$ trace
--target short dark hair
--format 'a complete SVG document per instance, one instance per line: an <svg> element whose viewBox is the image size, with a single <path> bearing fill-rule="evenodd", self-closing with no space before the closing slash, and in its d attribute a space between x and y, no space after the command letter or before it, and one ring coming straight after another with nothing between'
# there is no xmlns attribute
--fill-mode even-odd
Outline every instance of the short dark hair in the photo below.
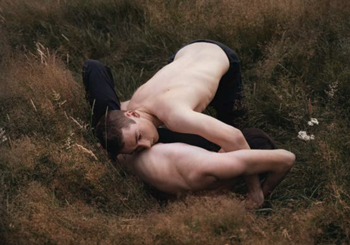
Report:
<svg viewBox="0 0 350 245"><path fill-rule="evenodd" d="M98 139L103 147L109 152L112 159L115 159L120 152L123 148L125 144L122 133L122 128L129 128L131 124L135 124L135 121L129 118L124 115L125 111L119 110L111 110L101 117L101 118L97 124L95 130L95 134Z"/></svg>
<svg viewBox="0 0 350 245"><path fill-rule="evenodd" d="M265 132L259 129L253 128L246 128L241 130L247 142L251 149L277 149L277 147L274 142L272 138L268 136Z"/></svg>

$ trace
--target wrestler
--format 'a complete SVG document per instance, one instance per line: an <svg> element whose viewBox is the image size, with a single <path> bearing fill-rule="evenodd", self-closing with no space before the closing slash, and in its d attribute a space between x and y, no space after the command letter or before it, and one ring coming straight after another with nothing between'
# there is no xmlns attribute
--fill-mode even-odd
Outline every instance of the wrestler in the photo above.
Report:
<svg viewBox="0 0 350 245"><path fill-rule="evenodd" d="M181 139L186 138L189 133L204 137L208 141L222 147L221 152L227 152L242 149L250 149L240 130L229 125L237 111L245 110L240 101L243 95L238 58L234 52L226 46L220 43L208 40L198 40L184 47L171 58L171 63L163 68L153 77L136 91L130 101L120 104L115 93L113 78L109 69L96 61L89 61L85 63L83 77L90 104L93 104L95 117L93 124L97 124L95 132L101 143L114 158L119 152L126 153L134 153L150 147L158 141L159 137L158 132L171 132L167 129L158 129L157 127L164 124L169 128L179 133ZM245 173L240 173L246 176L250 199L259 206L263 203L263 195L271 190L263 192L257 176ZM160 161L170 148L166 147L157 147L165 150L163 156L157 151L150 150L144 153L134 161L140 162L149 155L157 155ZM218 119L199 113L211 104L216 109ZM183 144L175 146L179 149L189 148ZM279 177L271 182L280 182Z"/></svg>

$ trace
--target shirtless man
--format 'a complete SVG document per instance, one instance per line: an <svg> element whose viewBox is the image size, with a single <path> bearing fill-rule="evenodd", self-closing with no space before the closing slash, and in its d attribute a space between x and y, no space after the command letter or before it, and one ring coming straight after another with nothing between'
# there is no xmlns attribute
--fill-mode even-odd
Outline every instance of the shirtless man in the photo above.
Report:
<svg viewBox="0 0 350 245"><path fill-rule="evenodd" d="M115 155L122 153L130 154L152 146L158 141L159 137L157 130L159 126L164 125L173 132L196 134L222 147L223 151L227 152L242 149L250 149L240 131L229 125L231 115L237 99L242 91L240 74L239 61L234 51L220 43L207 40L197 40L183 47L174 55L171 62L160 70L148 81L137 89L130 101L125 103L125 110L109 112L96 127L97 136L109 151ZM213 105L217 112L217 119L202 113L208 105Z"/></svg>
<svg viewBox="0 0 350 245"><path fill-rule="evenodd" d="M157 183L163 176L168 182L180 180L181 173L190 173L189 164L201 174L192 174L190 179L196 179L196 187L192 184L190 190L206 189L219 180L234 178L241 175L245 175L248 188L248 196L258 207L264 202L264 194L269 193L280 182L287 171L282 174L278 167L271 163L277 163L272 158L276 154L277 162L289 163L289 170L292 157L285 152L269 154L265 152L250 155L249 151L229 152L237 150L250 149L240 130L226 124L231 122L234 107L239 105L239 100L242 95L239 62L235 53L225 45L214 41L202 40L191 43L182 48L172 57L171 63L163 68L135 92L130 101L124 103L120 106L119 101L109 104L108 113L102 116L96 114L96 119L101 118L97 124L95 132L101 143L114 158L119 153L134 153L149 148L157 142L159 138L157 127L164 124L169 129L176 132L196 134L220 146L225 154L220 155L182 144L162 145L135 155L132 159L136 166L135 171L140 170L139 175L147 182L157 187ZM87 68L85 72L84 82L87 92L94 91L94 95L90 97L90 104L95 100L94 107L99 108L105 101L104 95L98 92L99 88L93 88L86 78L90 74ZM256 174L264 170L272 172L267 179L262 189ZM210 104L217 110L217 116L219 120L201 113ZM240 158L240 167L235 167L224 163L229 161L233 164L236 157ZM218 173L208 168L210 164L218 161L224 164L222 168L216 164L212 166ZM189 179L184 177L181 182L183 187L176 186L174 190L184 188L184 184ZM110 71L106 70L105 78L111 76ZM163 161L169 163L163 165L155 164ZM274 166L279 174L272 174ZM255 164L247 164L257 160ZM168 166L167 171L162 167ZM242 166L249 166L248 170ZM219 174L229 173L227 176ZM109 90L110 94L116 93ZM113 88L114 84L108 86ZM180 172L176 174L175 169ZM282 162L283 154L285 158Z"/></svg>
<svg viewBox="0 0 350 245"><path fill-rule="evenodd" d="M119 155L118 158L125 168L142 180L162 192L173 195L189 192L194 192L206 190L220 191L233 188L239 178L246 176L268 173L266 178L261 187L264 196L268 196L282 180L291 168L295 160L294 154L286 150L265 150L273 148L271 145L262 145L267 138L263 138L257 145L266 149L264 150L241 150L225 153L219 153L210 151L191 145L180 143L171 143L167 144L159 143L150 148L131 155ZM255 203L247 202L246 205L249 208L255 208L259 206ZM265 137L262 131L252 137Z"/></svg>

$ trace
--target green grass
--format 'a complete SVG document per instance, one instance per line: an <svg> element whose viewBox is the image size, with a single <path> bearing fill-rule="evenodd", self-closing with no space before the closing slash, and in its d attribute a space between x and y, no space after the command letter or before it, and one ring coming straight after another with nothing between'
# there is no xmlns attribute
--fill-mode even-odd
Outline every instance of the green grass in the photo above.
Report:
<svg viewBox="0 0 350 245"><path fill-rule="evenodd" d="M340 0L253 1L221 1L105 0L42 1L2 0L0 4L0 126L4 131L0 136L0 239L10 244L35 243L200 244L260 243L265 244L302 244L319 243L346 244L350 242L350 175L349 154L350 138L349 130L350 112L350 4ZM184 198L162 207L151 195L148 188L110 161L98 145L89 128L90 111L84 97L81 75L82 64L87 59L98 59L110 66L114 75L118 94L123 100L130 98L134 90L167 63L168 57L184 44L192 40L204 38L220 41L233 48L240 57L249 111L243 126L261 128L272 136L279 147L296 153L297 161L293 169L260 210L248 212L243 209L239 196L232 193L217 196L209 194ZM301 129L315 135L315 141L303 142L296 137ZM312 116L321 123L311 128L307 123Z"/></svg>

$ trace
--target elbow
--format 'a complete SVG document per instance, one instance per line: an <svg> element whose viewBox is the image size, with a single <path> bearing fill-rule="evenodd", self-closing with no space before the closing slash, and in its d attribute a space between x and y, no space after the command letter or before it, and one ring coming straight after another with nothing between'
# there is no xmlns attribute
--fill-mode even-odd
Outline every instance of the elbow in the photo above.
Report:
<svg viewBox="0 0 350 245"><path fill-rule="evenodd" d="M289 151L290 155L290 166L292 167L294 164L296 160L296 157L294 153L290 152Z"/></svg>
<svg viewBox="0 0 350 245"><path fill-rule="evenodd" d="M231 134L233 138L235 143L234 146L235 149L232 150L249 149L249 146L243 134L240 130L233 127L230 128L232 129L230 129L232 133Z"/></svg>
<svg viewBox="0 0 350 245"><path fill-rule="evenodd" d="M288 151L288 165L290 165L292 167L296 159L296 157L294 153Z"/></svg>
<svg viewBox="0 0 350 245"><path fill-rule="evenodd" d="M228 125L227 126L227 127L222 129L222 130L219 135L215 142L215 140L208 139L213 142L214 142L222 147L225 152L235 151L238 150L245 149L249 149L249 146L246 141L244 136L240 130Z"/></svg>
<svg viewBox="0 0 350 245"><path fill-rule="evenodd" d="M293 166L295 162L296 158L295 154L289 151L285 150L283 150L284 152L285 160L285 164L284 164L286 169L289 171Z"/></svg>

